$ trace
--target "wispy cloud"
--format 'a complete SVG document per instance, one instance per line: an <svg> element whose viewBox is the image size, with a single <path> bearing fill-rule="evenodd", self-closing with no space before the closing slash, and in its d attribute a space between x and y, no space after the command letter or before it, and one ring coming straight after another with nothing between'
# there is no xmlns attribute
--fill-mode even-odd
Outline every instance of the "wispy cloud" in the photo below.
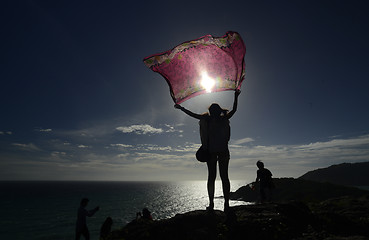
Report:
<svg viewBox="0 0 369 240"><path fill-rule="evenodd" d="M52 132L52 129L48 128L49 129L44 129L40 128L42 129L36 129L40 132Z"/></svg>
<svg viewBox="0 0 369 240"><path fill-rule="evenodd" d="M134 147L132 146L134 145L124 144L110 144L111 147L115 147L123 149L130 148Z"/></svg>
<svg viewBox="0 0 369 240"><path fill-rule="evenodd" d="M123 133L134 133L139 135L144 134L159 134L164 132L164 130L160 128L155 128L147 124L144 124L140 125L133 125L126 127L117 127L116 130L120 131Z"/></svg>
<svg viewBox="0 0 369 240"><path fill-rule="evenodd" d="M168 152L172 151L172 147L168 146L164 146L152 145L147 145L146 147L145 145L145 149L148 151L164 151Z"/></svg>
<svg viewBox="0 0 369 240"><path fill-rule="evenodd" d="M168 128L164 131L168 133L175 132L183 133L183 130L179 129L176 129L175 126L169 125L170 124L165 124L165 127ZM184 126L183 125L183 124L177 124L176 127Z"/></svg>
<svg viewBox="0 0 369 240"><path fill-rule="evenodd" d="M135 145L123 144L109 144L111 145L105 148L115 148L119 150L126 151L135 151L156 152L178 152L176 153L191 152L195 151L199 148L200 144L186 143L186 144L179 146L165 146L154 144L139 144Z"/></svg>
<svg viewBox="0 0 369 240"><path fill-rule="evenodd" d="M67 154L68 153L64 152L55 151L51 153L51 156L54 158L62 158L66 156Z"/></svg>
<svg viewBox="0 0 369 240"><path fill-rule="evenodd" d="M13 143L11 144L21 150L26 151L40 151L41 149L37 147L37 146L32 143L27 144L17 143Z"/></svg>
<svg viewBox="0 0 369 240"><path fill-rule="evenodd" d="M117 157L120 158L126 158L131 154L127 153L121 153L123 154L118 154Z"/></svg>
<svg viewBox="0 0 369 240"><path fill-rule="evenodd" d="M11 135L14 134L10 131L0 131L0 135Z"/></svg>
<svg viewBox="0 0 369 240"><path fill-rule="evenodd" d="M82 145L78 145L78 148L91 148L91 146L89 146L81 144Z"/></svg>
<svg viewBox="0 0 369 240"><path fill-rule="evenodd" d="M243 139L234 140L233 139L232 144L239 145L240 145L247 143L252 142L255 140L251 138L241 138Z"/></svg>

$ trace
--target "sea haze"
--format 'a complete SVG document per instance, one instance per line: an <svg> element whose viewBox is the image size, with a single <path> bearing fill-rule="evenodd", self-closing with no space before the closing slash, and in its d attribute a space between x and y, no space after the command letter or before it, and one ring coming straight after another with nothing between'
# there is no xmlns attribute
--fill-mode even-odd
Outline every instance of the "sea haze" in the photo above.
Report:
<svg viewBox="0 0 369 240"><path fill-rule="evenodd" d="M113 220L113 230L123 226L135 218L137 212L141 211L143 207L147 207L152 213L153 219L163 219L175 216L177 214L206 208L208 201L206 186L206 181L170 182L57 182L14 181L7 182L0 182L0 201L2 208L0 223L0 239L27 239L31 240L52 239L73 239L77 210L81 198L86 197L90 199L88 210L100 205L100 210L92 217L87 220L92 240L98 239L101 225L109 215ZM215 209L223 210L223 203L221 181L216 181ZM231 181L231 191L235 191L241 186L247 184L243 181ZM248 204L244 202L231 201L231 206Z"/></svg>

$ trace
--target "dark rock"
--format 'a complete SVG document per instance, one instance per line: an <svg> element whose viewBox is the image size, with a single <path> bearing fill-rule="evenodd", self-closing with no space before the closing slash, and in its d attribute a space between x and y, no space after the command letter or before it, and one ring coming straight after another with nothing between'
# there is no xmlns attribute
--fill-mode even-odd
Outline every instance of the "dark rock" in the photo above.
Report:
<svg viewBox="0 0 369 240"><path fill-rule="evenodd" d="M294 201L282 203L275 203L259 204L231 207L230 211L226 213L216 210L212 212L208 212L204 210L199 210L177 215L173 218L154 221L133 221L119 230L113 231L109 237L110 240L116 240L120 239L131 240L131 239L140 240L162 239L195 240L201 239L238 240L244 239L261 240L335 240L365 240L369 239L369 196L363 196L359 198L353 197L343 197L326 200L319 203L311 203L307 205L301 202Z"/></svg>
<svg viewBox="0 0 369 240"><path fill-rule="evenodd" d="M275 187L272 191L272 200L276 202L287 201L293 201L291 200L301 201L306 203L313 202L318 202L332 198L344 196L350 196L359 197L369 193L368 191L356 188L355 187L343 186L330 183L323 183L301 179L287 178L273 178L273 180ZM258 198L259 189L257 184L256 187L253 191L249 186L244 186L240 188L235 192L232 192L230 196L232 200L241 200L249 202L256 202Z"/></svg>
<svg viewBox="0 0 369 240"><path fill-rule="evenodd" d="M282 178L280 179L273 179L275 187L273 191L273 203L255 204L231 207L227 213L218 210L212 211L199 210L177 215L173 218L153 221L149 220L135 220L118 230L113 231L108 239L113 240L146 240L157 239L164 240L168 239L185 240L239 240L243 239L262 240L266 239L271 240L362 240L369 239L369 192L361 189L327 183L321 183L302 179ZM231 199L255 202L258 196L258 189L253 190L248 186L244 186L231 194Z"/></svg>
<svg viewBox="0 0 369 240"><path fill-rule="evenodd" d="M320 230L324 230L334 234L345 236L358 235L369 236L369 195L366 195L359 198L349 197L348 196L326 200L319 203L310 204L310 208L315 216L315 225L316 229Z"/></svg>
<svg viewBox="0 0 369 240"><path fill-rule="evenodd" d="M300 236L303 231L307 228L312 216L310 211L305 204L297 202L289 203L273 203L258 205L249 205L233 207L226 213L217 210L210 212L204 210L200 210L177 215L170 219L154 221L133 221L121 229L113 232L110 239L134 239L138 240L159 239L176 239L180 240L211 239L289 239Z"/></svg>
<svg viewBox="0 0 369 240"><path fill-rule="evenodd" d="M109 237L110 240L122 239L129 240L133 239L138 240L165 239L189 240L206 239L233 240L250 239L255 240L259 239L278 240L331 240L335 239L350 240L360 240L369 239L369 196L368 191L327 183L323 183L291 178L273 179L275 186L273 197L273 203L247 205L231 207L227 213L217 210L209 212L204 210L199 210L177 215L173 218L153 221L147 220L135 220L118 230L113 231ZM231 198L250 202L254 202L257 198L258 189L252 190L249 186L244 186L231 194Z"/></svg>

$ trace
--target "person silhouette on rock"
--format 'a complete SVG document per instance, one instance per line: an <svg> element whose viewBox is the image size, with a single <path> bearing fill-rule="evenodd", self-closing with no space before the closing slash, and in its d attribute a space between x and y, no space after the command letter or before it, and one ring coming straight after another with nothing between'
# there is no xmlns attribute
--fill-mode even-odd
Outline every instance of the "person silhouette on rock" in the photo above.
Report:
<svg viewBox="0 0 369 240"><path fill-rule="evenodd" d="M86 218L89 217L93 216L99 209L98 205L95 209L89 210L89 211L85 209L88 204L89 200L90 199L84 198L83 198L80 203L80 207L78 208L76 226L76 232L75 239L78 240L79 240L81 235L83 235L86 240L89 240L90 238L89 231L87 227L87 225Z"/></svg>
<svg viewBox="0 0 369 240"><path fill-rule="evenodd" d="M107 217L100 229L100 240L104 240L108 238L106 237L110 234L112 225L113 225L113 221L111 217Z"/></svg>
<svg viewBox="0 0 369 240"><path fill-rule="evenodd" d="M146 208L143 208L142 212L137 212L136 215L136 220L141 220L145 221L147 220L152 221L153 219L153 218L150 211L149 212L148 208L144 207Z"/></svg>
<svg viewBox="0 0 369 240"><path fill-rule="evenodd" d="M228 144L230 137L230 132L229 119L233 116L237 109L238 101L238 97L241 91L236 89L234 98L233 109L230 111L221 108L218 103L214 103L208 108L208 112L203 114L197 114L192 112L177 104L174 107L181 110L188 115L196 119L200 119L200 127L203 121L207 126L207 134L201 134L202 146L210 152L210 158L207 162L208 173L207 186L209 201L209 205L206 210L213 210L214 206L214 198L217 162L219 165L219 171L222 183L224 199L224 209L225 211L229 210L230 183L228 173L228 169L230 157L228 146Z"/></svg>
<svg viewBox="0 0 369 240"><path fill-rule="evenodd" d="M269 170L264 167L264 163L263 162L259 160L256 164L258 168L257 173L257 175L255 183L261 182L260 183L259 189L260 191L260 202L262 203L268 201L268 202L271 201L271 192L274 187L274 185L272 179L272 174Z"/></svg>

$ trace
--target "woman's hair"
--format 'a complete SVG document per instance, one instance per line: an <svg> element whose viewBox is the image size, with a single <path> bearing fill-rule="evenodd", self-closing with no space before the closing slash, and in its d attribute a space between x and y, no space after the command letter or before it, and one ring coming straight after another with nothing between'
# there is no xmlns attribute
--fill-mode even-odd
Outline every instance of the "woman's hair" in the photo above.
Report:
<svg viewBox="0 0 369 240"><path fill-rule="evenodd" d="M223 109L218 105L220 104L214 103L210 105L208 109L211 116L218 116L223 115L223 116L227 114L228 112L228 110L227 109Z"/></svg>

